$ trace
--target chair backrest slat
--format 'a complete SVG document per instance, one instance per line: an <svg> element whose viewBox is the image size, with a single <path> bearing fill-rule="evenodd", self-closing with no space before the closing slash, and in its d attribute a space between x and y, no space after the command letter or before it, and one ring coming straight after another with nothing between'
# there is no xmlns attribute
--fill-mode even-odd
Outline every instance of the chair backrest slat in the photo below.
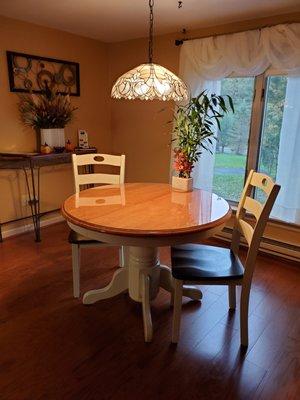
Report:
<svg viewBox="0 0 300 400"><path fill-rule="evenodd" d="M97 154L93 154L75 155L77 160L77 164L78 166L91 165L100 165L121 166L122 160L122 156L113 155L107 154Z"/></svg>
<svg viewBox="0 0 300 400"><path fill-rule="evenodd" d="M258 201L246 195L243 207L246 211L248 211L253 214L256 218L257 221L259 219L263 209L263 205Z"/></svg>
<svg viewBox="0 0 300 400"><path fill-rule="evenodd" d="M269 196L273 188L274 184L273 180L267 175L253 171L253 173L251 179L251 185L256 187L262 190Z"/></svg>
<svg viewBox="0 0 300 400"><path fill-rule="evenodd" d="M98 183L105 184L120 184L120 179L119 175L111 174L95 173L93 174L85 174L79 175L77 179L79 185L96 184L100 184Z"/></svg>
<svg viewBox="0 0 300 400"><path fill-rule="evenodd" d="M247 222L241 219L237 221L239 222L238 223L237 227L242 235L244 236L249 246L251 245L251 243L253 236L254 230L252 226Z"/></svg>
<svg viewBox="0 0 300 400"><path fill-rule="evenodd" d="M125 177L125 155L118 156L114 155L104 154L88 154L80 155L72 154L72 160L74 177L75 187L75 192L78 193L81 185L96 184L123 184ZM119 174L101 173L89 173L79 174L78 167L81 166L88 166L90 165L106 165L116 167L114 166L120 167Z"/></svg>

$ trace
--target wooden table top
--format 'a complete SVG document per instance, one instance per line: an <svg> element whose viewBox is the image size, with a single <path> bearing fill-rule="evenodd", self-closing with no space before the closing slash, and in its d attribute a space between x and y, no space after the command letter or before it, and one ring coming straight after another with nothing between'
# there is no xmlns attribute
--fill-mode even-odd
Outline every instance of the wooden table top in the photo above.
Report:
<svg viewBox="0 0 300 400"><path fill-rule="evenodd" d="M187 233L194 233L209 229L220 225L230 218L231 210L227 201L212 193L195 188L192 192L175 192L169 184L155 183L128 183L123 185L109 185L85 190L68 198L62 206L62 215L70 222L81 227L103 233L133 236L146 236L169 235Z"/></svg>

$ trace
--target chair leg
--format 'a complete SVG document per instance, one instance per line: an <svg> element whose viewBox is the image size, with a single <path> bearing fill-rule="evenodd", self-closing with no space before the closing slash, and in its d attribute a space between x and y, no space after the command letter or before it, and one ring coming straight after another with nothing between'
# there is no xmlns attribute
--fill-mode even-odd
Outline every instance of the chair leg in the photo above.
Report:
<svg viewBox="0 0 300 400"><path fill-rule="evenodd" d="M241 295L240 314L240 331L241 345L244 347L248 347L248 318L249 302L250 288L244 288L243 286Z"/></svg>
<svg viewBox="0 0 300 400"><path fill-rule="evenodd" d="M124 246L121 246L119 249L119 263L120 267L124 267L125 265L125 255Z"/></svg>
<svg viewBox="0 0 300 400"><path fill-rule="evenodd" d="M142 302L143 316L144 330L144 334L145 342L151 342L153 337L153 330L151 313L150 300L150 277L145 274L143 274L142 281Z"/></svg>
<svg viewBox="0 0 300 400"><path fill-rule="evenodd" d="M236 308L236 286L234 285L228 285L228 289L229 303L229 308L233 310L237 309Z"/></svg>
<svg viewBox="0 0 300 400"><path fill-rule="evenodd" d="M170 306L173 307L174 305L174 288L171 292L170 302Z"/></svg>
<svg viewBox="0 0 300 400"><path fill-rule="evenodd" d="M178 343L180 334L181 311L182 305L182 303L183 281L175 279L174 280L174 301L173 316L172 337L172 343Z"/></svg>
<svg viewBox="0 0 300 400"><path fill-rule="evenodd" d="M73 280L73 295L75 298L79 298L80 294L80 246L76 244L72 244L72 260Z"/></svg>

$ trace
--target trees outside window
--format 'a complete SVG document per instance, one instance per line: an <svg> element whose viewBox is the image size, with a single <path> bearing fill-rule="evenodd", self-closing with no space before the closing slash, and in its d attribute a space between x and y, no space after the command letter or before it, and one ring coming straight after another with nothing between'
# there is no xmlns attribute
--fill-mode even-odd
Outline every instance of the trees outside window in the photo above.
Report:
<svg viewBox="0 0 300 400"><path fill-rule="evenodd" d="M235 113L225 115L221 122L221 131L219 131L217 137L216 154L213 187L215 192L231 200L238 201L243 187L246 167L246 159L251 118L251 114L254 89L254 77L247 77L245 78L230 78L224 79L221 83L221 94L227 94L231 96L233 100L235 108Z"/></svg>

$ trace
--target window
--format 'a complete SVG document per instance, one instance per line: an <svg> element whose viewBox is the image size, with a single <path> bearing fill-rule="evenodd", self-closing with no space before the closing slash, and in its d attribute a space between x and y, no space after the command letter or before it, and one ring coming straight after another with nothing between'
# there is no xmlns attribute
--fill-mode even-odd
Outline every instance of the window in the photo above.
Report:
<svg viewBox="0 0 300 400"><path fill-rule="evenodd" d="M278 163L279 147L282 124L286 90L287 78L286 76L271 76L267 78L266 87L265 103L264 107L263 120L261 132L261 139L259 151L258 166L258 170L270 176L276 181ZM256 190L255 197L259 200L264 201L264 191Z"/></svg>
<svg viewBox="0 0 300 400"><path fill-rule="evenodd" d="M224 79L221 83L221 94L229 95L234 99L235 113L230 113L225 116L221 123L221 130L218 134L218 138L216 146L213 186L214 192L233 201L238 201L240 197L244 184L244 180L247 164L247 156L251 117L252 103L254 91L254 78L230 78Z"/></svg>
<svg viewBox="0 0 300 400"><path fill-rule="evenodd" d="M276 174L278 162L279 146L285 100L286 91L287 77L283 76L272 76L267 79L267 84L265 105L261 135L261 142L259 152L258 169L262 172L266 173L274 179L276 179Z"/></svg>
<svg viewBox="0 0 300 400"><path fill-rule="evenodd" d="M250 169L256 169L269 175L281 185L281 190L274 207L271 216L287 222L300 224L300 167L299 163L300 145L300 105L297 94L300 89L300 76L289 77L283 74L267 73L258 77L228 78L221 81L221 94L227 94L233 97L235 108L235 113L226 115L222 121L216 149L213 184L213 191L218 194L234 202L238 202L244 183L245 177ZM263 193L256 191L255 197L262 200Z"/></svg>

